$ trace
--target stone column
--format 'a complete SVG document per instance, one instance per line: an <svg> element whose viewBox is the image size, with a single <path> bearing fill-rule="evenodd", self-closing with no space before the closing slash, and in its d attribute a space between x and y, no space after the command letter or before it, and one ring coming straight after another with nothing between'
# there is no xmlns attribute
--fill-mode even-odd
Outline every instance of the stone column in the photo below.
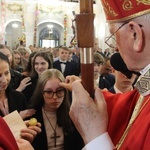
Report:
<svg viewBox="0 0 150 150"><path fill-rule="evenodd" d="M29 47L29 45L33 45L34 35L34 31L35 17L35 4L31 3L27 3L29 4L25 6L24 9L24 16L25 28L26 42L26 47Z"/></svg>
<svg viewBox="0 0 150 150"><path fill-rule="evenodd" d="M33 45L34 33L34 31L30 32L26 31L25 33L26 37L26 47L29 47L29 45Z"/></svg>

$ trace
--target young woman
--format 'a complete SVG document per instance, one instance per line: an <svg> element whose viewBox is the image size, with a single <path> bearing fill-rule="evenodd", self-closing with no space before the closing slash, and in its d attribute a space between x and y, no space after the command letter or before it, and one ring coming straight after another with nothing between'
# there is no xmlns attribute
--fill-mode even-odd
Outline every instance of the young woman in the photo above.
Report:
<svg viewBox="0 0 150 150"><path fill-rule="evenodd" d="M32 69L33 59L35 55L37 52L35 52L37 51L33 52L30 54L27 66L25 70L22 74L22 75L26 77L26 76L30 76L31 74Z"/></svg>
<svg viewBox="0 0 150 150"><path fill-rule="evenodd" d="M12 89L17 89L19 86L22 79L22 77L21 73L17 72L15 69L15 62L13 58L13 53L11 49L8 49L10 48L2 44L0 44L0 52L4 54L6 57L7 55L7 57L9 61L10 66L10 70L11 78L10 85Z"/></svg>
<svg viewBox="0 0 150 150"><path fill-rule="evenodd" d="M37 52L33 58L32 67L31 76L30 74L31 80L31 84L28 86L26 88L23 92L25 96L27 101L29 101L29 100L31 97L35 89L37 82L37 81L39 77L43 72L44 71L48 69L52 68L52 61L48 54L46 53L48 52L42 51L38 52Z"/></svg>
<svg viewBox="0 0 150 150"><path fill-rule="evenodd" d="M30 81L30 77L24 78L23 80L22 74L15 70L15 62L13 58L14 57L13 54L12 50L8 47L2 44L0 44L0 52L4 54L6 57L7 55L8 61L9 59L10 68L11 80L9 85L11 89L18 90L16 91L22 92L26 87L27 86L31 83L28 82Z"/></svg>
<svg viewBox="0 0 150 150"><path fill-rule="evenodd" d="M18 50L14 50L13 52L14 56L14 61L15 59L16 66L15 70L16 70L22 73L25 69L25 65L22 58L21 54Z"/></svg>
<svg viewBox="0 0 150 150"><path fill-rule="evenodd" d="M68 150L81 150L83 146L83 142L82 139L74 127L69 117L69 113L70 105L68 98L68 94L67 90L60 86L60 83L65 81L63 74L58 70L56 69L49 69L45 71L44 71L39 78L35 91L31 99L31 103L30 108L32 105L32 108L36 109L36 111L35 115L34 115L42 125L42 132L39 134L37 136L34 140L32 144L33 146L36 150Z"/></svg>
<svg viewBox="0 0 150 150"><path fill-rule="evenodd" d="M26 109L26 102L25 98L23 94L10 88L9 85L11 79L9 63L7 56L0 52L0 83L0 116L4 116L15 110L19 110L17 111L19 112Z"/></svg>

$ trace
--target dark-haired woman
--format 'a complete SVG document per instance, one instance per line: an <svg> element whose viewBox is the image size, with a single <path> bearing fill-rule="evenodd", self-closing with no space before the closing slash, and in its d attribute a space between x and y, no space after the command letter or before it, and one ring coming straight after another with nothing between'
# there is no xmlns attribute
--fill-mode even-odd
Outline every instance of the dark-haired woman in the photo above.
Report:
<svg viewBox="0 0 150 150"><path fill-rule="evenodd" d="M32 65L32 70L30 75L31 79L31 84L26 87L24 91L23 89L23 92L26 98L27 102L28 102L32 95L36 87L37 81L40 75L46 70L52 68L52 61L50 57L47 53L48 52L42 51L38 51L40 52L37 52L33 58Z"/></svg>
<svg viewBox="0 0 150 150"><path fill-rule="evenodd" d="M9 87L9 85L11 78L9 63L7 56L0 52L0 83L0 115L3 116L4 116L15 110L19 110L17 111L19 112L26 109L26 101L24 95L20 92L14 90Z"/></svg>

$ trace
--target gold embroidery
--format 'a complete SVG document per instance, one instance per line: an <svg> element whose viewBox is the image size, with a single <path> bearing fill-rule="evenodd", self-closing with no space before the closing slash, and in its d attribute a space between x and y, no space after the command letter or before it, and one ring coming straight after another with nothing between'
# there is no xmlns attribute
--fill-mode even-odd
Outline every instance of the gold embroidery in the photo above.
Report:
<svg viewBox="0 0 150 150"><path fill-rule="evenodd" d="M122 6L125 11L131 11L129 10L133 9L132 2L129 0L125 0L122 5Z"/></svg>
<svg viewBox="0 0 150 150"><path fill-rule="evenodd" d="M121 19L119 18L120 19L110 20L111 21L107 20L107 22L110 23L121 22L126 21L139 16L150 13L150 9L148 9L143 11L142 11L129 16L125 17Z"/></svg>
<svg viewBox="0 0 150 150"><path fill-rule="evenodd" d="M136 9L135 10L139 8L135 8L140 6L138 6L141 2L142 5L147 5L147 7L149 7L148 5L150 5L150 0L136 0L135 4L136 6L134 6L132 2L130 1L132 0L123 0L122 9L122 11L125 11L121 13L122 17L118 18L119 15L117 10L119 9L117 7L116 9L114 5L114 8L110 6L110 5L106 0L102 0L102 3L105 13L108 18L107 22L110 23L121 22L129 20L133 18L138 17L145 14L150 13L150 9L149 8L147 8L144 10L142 10L136 13L131 14L126 16L125 12L126 14L126 12L131 10L132 12L132 9ZM109 19L110 17L110 21Z"/></svg>
<svg viewBox="0 0 150 150"><path fill-rule="evenodd" d="M132 127L132 126L136 120L143 110L148 104L150 100L150 96L147 100L144 101L144 105L143 103L144 97L142 96L140 96L135 107L133 111L133 113L127 127L126 128L124 132L117 145L116 144L116 149L119 150L123 143L130 130Z"/></svg>
<svg viewBox="0 0 150 150"><path fill-rule="evenodd" d="M108 16L110 16L115 17L119 15L110 7L109 3L105 1L103 4L105 12L105 14L106 12Z"/></svg>
<svg viewBox="0 0 150 150"><path fill-rule="evenodd" d="M150 0L137 0L138 4L142 3L142 4L146 5L150 5Z"/></svg>
<svg viewBox="0 0 150 150"><path fill-rule="evenodd" d="M138 90L140 94L144 96L148 94L150 94L150 68L145 74L140 76L137 81L135 85L134 85Z"/></svg>

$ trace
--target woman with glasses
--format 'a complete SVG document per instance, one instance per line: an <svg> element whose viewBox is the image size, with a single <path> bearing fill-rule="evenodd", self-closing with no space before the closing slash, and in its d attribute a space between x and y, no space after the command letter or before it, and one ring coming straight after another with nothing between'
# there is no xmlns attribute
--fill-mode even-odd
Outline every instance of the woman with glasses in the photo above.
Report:
<svg viewBox="0 0 150 150"><path fill-rule="evenodd" d="M45 71L44 71L39 78L35 91L31 99L31 102L30 107L35 108L36 112L34 116L42 125L42 132L39 134L37 136L33 142L33 147L37 150L69 150L79 150L83 147L83 143L81 138L80 136L74 127L69 117L69 113L70 105L68 98L68 91L61 86L60 87L60 83L65 81L65 79L63 75L59 70L55 69L49 69Z"/></svg>
<svg viewBox="0 0 150 150"><path fill-rule="evenodd" d="M23 61L21 54L18 50L14 50L13 52L14 56L14 61L15 59L16 65L17 65L15 70L16 70L22 73L25 69L26 66Z"/></svg>

